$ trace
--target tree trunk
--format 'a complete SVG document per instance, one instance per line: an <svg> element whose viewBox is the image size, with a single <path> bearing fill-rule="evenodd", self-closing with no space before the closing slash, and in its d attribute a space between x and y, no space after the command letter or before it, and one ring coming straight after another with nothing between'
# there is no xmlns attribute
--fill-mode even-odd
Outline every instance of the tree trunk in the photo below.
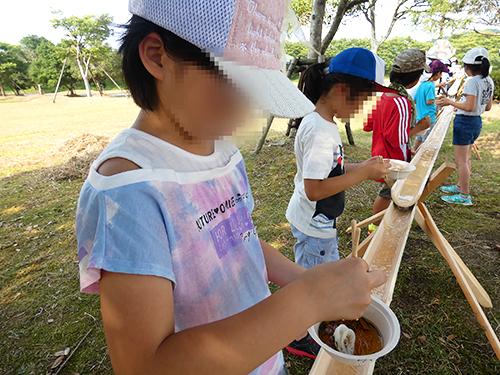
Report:
<svg viewBox="0 0 500 375"><path fill-rule="evenodd" d="M371 25L371 51L375 53L377 52L378 48L378 43L376 35L376 29L375 8L375 4L373 4L373 5L369 10L369 18Z"/></svg>
<svg viewBox="0 0 500 375"><path fill-rule="evenodd" d="M94 79L94 81L96 85L96 87L97 87L101 97L104 96L104 91L101 84L100 85L100 80Z"/></svg>
<svg viewBox="0 0 500 375"><path fill-rule="evenodd" d="M103 97L104 95L103 89L100 83L101 78L96 78L96 77L93 73L91 69L89 70L87 64L87 72L90 72L91 75L94 83L99 92L100 96ZM89 61L90 63L90 58Z"/></svg>
<svg viewBox="0 0 500 375"><path fill-rule="evenodd" d="M312 47L318 51L322 50L321 49L322 39L322 29L325 12L326 6L326 0L314 0L311 18L310 27L310 40ZM314 50L310 49L308 53L308 58L317 58L318 56Z"/></svg>
<svg viewBox="0 0 500 375"><path fill-rule="evenodd" d="M87 97L91 97L92 96L91 92L90 83L88 77L85 73L81 59L81 55L80 46L78 43L76 47L77 49L77 63L83 80L85 85Z"/></svg>
<svg viewBox="0 0 500 375"><path fill-rule="evenodd" d="M76 96L75 90L73 86L73 84L69 84L71 85L66 85L67 88L69 92L69 96L71 97L72 96Z"/></svg>
<svg viewBox="0 0 500 375"><path fill-rule="evenodd" d="M0 89L2 96L7 96L2 82L0 79Z"/></svg>
<svg viewBox="0 0 500 375"><path fill-rule="evenodd" d="M367 2L369 0L340 0L338 4L336 14L331 26L327 34L323 40L321 46L320 52L324 55L333 39L337 31L346 12L357 5Z"/></svg>
<svg viewBox="0 0 500 375"><path fill-rule="evenodd" d="M38 91L39 95L43 95L44 94L42 86L39 84L37 84L38 88Z"/></svg>
<svg viewBox="0 0 500 375"><path fill-rule="evenodd" d="M350 126L350 119L348 119L347 121L346 119L345 126L346 132L349 144L353 146L355 146L355 143L351 127Z"/></svg>

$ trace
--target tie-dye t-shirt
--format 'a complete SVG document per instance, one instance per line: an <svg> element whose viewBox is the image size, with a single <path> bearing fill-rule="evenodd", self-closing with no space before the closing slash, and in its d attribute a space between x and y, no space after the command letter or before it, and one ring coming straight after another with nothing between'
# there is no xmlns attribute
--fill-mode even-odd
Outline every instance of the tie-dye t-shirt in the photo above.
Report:
<svg viewBox="0 0 500 375"><path fill-rule="evenodd" d="M76 220L81 291L89 293L98 293L101 270L122 273L159 276L171 280L173 284L175 327L176 332L192 327L220 320L238 313L258 303L270 295L266 268L261 246L251 216L254 205L242 157L235 147L219 147L212 155L205 157L191 154L146 133L128 128L112 141L93 165L81 190ZM98 174L97 169L104 161L114 157L126 158L142 168L108 177ZM251 375L278 375L283 369L284 361L280 352L254 371Z"/></svg>

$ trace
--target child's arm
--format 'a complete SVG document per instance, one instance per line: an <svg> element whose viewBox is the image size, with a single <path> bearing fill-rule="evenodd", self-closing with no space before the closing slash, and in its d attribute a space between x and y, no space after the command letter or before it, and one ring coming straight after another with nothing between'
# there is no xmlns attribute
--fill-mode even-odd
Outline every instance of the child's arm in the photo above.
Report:
<svg viewBox="0 0 500 375"><path fill-rule="evenodd" d="M199 374L236 375L249 373L318 321L359 318L371 300L370 290L386 281L386 274L380 271L368 272L369 268L364 259L350 259L323 264L306 271L296 280L253 307L228 318L175 333L173 291L173 284L168 280L160 277L114 273L103 271L100 286L101 308L108 347L114 370L117 375L156 374L182 375Z"/></svg>
<svg viewBox="0 0 500 375"><path fill-rule="evenodd" d="M293 262L282 254L272 246L261 239L260 241L265 259L269 280L282 287L287 285L294 281L304 273L306 269L299 265Z"/></svg>
<svg viewBox="0 0 500 375"><path fill-rule="evenodd" d="M436 104L441 107L451 105L458 109L470 112L474 111L475 107L476 107L477 97L472 95L465 95L466 99L465 103L456 102L447 98L441 98L437 100L436 99Z"/></svg>
<svg viewBox="0 0 500 375"><path fill-rule="evenodd" d="M430 116L425 116L425 117L418 121L415 127L411 128L409 134L410 137L414 136L416 134L421 131L428 129L430 127L431 121Z"/></svg>
<svg viewBox="0 0 500 375"><path fill-rule="evenodd" d="M426 104L429 105L431 105L435 103L435 99L428 99L430 100L426 100Z"/></svg>
<svg viewBox="0 0 500 375"><path fill-rule="evenodd" d="M385 162L380 164L378 160L373 160L359 166L353 170L343 175L322 180L312 179L304 179L304 186L306 194L309 200L314 201L318 201L336 194L344 190L365 180L377 180L382 179L390 172L389 170L390 164Z"/></svg>
<svg viewBox="0 0 500 375"><path fill-rule="evenodd" d="M485 109L486 111L490 111L492 107L493 101L493 97L491 97L490 100Z"/></svg>

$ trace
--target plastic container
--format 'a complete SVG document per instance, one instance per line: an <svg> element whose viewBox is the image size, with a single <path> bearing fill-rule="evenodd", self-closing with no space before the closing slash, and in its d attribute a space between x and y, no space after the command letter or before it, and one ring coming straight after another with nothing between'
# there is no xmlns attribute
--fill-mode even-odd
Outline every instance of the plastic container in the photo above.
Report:
<svg viewBox="0 0 500 375"><path fill-rule="evenodd" d="M409 175L412 172L417 168L412 164L399 160L390 159L389 161L391 164L391 169L390 167L391 172L388 174L387 178L391 180L395 180L406 179Z"/></svg>
<svg viewBox="0 0 500 375"><path fill-rule="evenodd" d="M345 364L355 366L367 365L381 357L386 355L396 347L399 341L401 332L398 319L390 308L378 298L372 296L372 301L365 311L363 317L372 323L376 328L382 337L382 350L370 355L350 355L342 353L330 347L319 338L318 330L321 322L317 323L307 330L313 338L328 354L336 360Z"/></svg>

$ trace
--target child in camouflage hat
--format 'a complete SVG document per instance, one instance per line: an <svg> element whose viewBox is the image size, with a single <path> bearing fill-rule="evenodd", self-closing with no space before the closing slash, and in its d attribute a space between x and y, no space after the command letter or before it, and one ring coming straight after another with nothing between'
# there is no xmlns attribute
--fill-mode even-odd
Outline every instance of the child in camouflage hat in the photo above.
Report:
<svg viewBox="0 0 500 375"><path fill-rule="evenodd" d="M383 94L379 102L365 123L364 130L368 132L373 130L372 147L372 156L381 155L385 158L411 162L411 148L409 144L410 138L419 132L430 127L430 117L426 116L415 124L416 114L416 108L415 103L407 91L416 85L424 70L429 71L429 67L426 63L426 52L418 49L409 49L403 51L396 56L393 63L393 67L390 77L391 84L389 87L397 90L398 94ZM383 185L374 203L373 214L380 212L387 208L391 201L391 190L384 180L379 180ZM369 233L373 232L381 221L369 225Z"/></svg>

